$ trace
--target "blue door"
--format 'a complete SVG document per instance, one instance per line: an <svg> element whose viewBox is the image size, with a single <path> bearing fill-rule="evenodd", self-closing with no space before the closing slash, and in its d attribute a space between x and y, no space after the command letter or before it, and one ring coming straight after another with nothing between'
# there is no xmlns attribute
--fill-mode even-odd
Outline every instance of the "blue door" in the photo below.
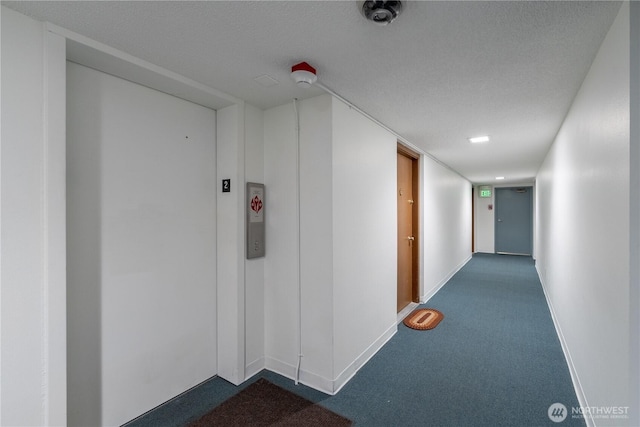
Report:
<svg viewBox="0 0 640 427"><path fill-rule="evenodd" d="M511 188L495 188L495 203L496 207L495 216L495 253L526 255L532 255L533 214L532 209L532 187L515 187Z"/></svg>

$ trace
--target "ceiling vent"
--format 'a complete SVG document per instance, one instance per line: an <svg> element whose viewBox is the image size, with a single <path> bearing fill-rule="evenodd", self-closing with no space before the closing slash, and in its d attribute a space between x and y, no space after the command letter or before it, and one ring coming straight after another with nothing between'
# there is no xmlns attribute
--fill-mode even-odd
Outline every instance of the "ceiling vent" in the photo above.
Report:
<svg viewBox="0 0 640 427"><path fill-rule="evenodd" d="M399 16L403 9L402 2L398 0L368 0L364 1L359 1L358 5L361 12L365 18L379 25L386 25L390 23Z"/></svg>

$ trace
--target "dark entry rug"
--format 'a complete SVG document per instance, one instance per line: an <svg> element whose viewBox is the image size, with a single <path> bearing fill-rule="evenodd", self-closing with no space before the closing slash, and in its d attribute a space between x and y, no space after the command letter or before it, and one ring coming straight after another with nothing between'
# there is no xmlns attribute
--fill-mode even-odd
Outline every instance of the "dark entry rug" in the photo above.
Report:
<svg viewBox="0 0 640 427"><path fill-rule="evenodd" d="M276 385L263 378L261 378L188 426L193 427L218 426L233 427L247 426L312 427L321 427L330 426L334 427L351 426L352 421Z"/></svg>

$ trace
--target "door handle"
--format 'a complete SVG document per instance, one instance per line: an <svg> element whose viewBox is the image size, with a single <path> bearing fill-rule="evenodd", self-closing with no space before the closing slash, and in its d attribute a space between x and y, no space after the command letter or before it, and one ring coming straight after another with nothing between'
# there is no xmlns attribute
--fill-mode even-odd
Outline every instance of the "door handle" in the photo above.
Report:
<svg viewBox="0 0 640 427"><path fill-rule="evenodd" d="M497 222L498 220L498 222L502 222L502 219L498 218Z"/></svg>
<svg viewBox="0 0 640 427"><path fill-rule="evenodd" d="M415 237L413 236L408 236L407 239L411 241L414 241L415 239Z"/></svg>

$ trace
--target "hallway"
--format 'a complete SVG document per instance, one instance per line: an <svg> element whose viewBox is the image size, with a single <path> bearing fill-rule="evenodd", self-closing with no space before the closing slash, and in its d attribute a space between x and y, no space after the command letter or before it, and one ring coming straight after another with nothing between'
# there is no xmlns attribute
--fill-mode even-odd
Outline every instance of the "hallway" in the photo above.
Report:
<svg viewBox="0 0 640 427"><path fill-rule="evenodd" d="M487 426L530 426L555 425L547 414L550 405L557 402L564 404L568 411L579 406L566 363L532 259L528 257L482 254L476 254L426 305L444 312L445 318L434 330L417 331L400 324L397 333L354 377L337 395L328 396L268 371L263 371L237 389L220 378L214 378L133 422L127 427L160 426L180 426L195 419L259 377L263 377L351 419L359 426L420 426L424 425ZM569 415L562 425L584 425L584 420Z"/></svg>
<svg viewBox="0 0 640 427"><path fill-rule="evenodd" d="M547 423L549 405L562 402L570 414L576 398L584 408L628 408L628 420L598 418L588 426L640 426L640 2L414 2L407 24L391 27L398 40L437 40L421 30L434 31L443 43L408 43L415 48L441 46L444 57L412 53L407 60L370 60L412 73L396 106L388 103L384 91L343 66L362 66L361 56L344 51L364 44L341 42L359 26L361 41L388 29L367 26L352 2L106 2L2 2L2 85L0 313L0 425L121 425L201 383L197 390L175 400L179 425L263 374L313 397L362 424L468 423L507 424ZM123 147L106 152L119 166L110 170L95 158L72 149L70 118L77 94L93 96L98 85L79 90L70 62L215 111L215 137L197 138L191 120L160 131L168 119L146 115L160 105L150 98L136 108L140 117L96 99L92 111L77 103L79 112ZM398 142L418 150L419 158L419 300L444 311L445 319L436 330L422 334L396 325L397 261L396 158ZM497 189L516 185L533 187L532 259L499 258ZM78 165L94 172L92 195L124 196L75 206L95 213L96 224L76 234L79 241L101 232L83 255L95 254L95 281L72 275L75 219L68 179ZM265 184L265 258L246 259L246 182ZM288 66L305 59L322 66L318 71L332 89L298 88ZM304 59L292 56L299 41L280 20L327 33ZM235 68L236 89L209 65L232 65L225 58L263 62ZM197 75L162 60L188 51L168 44L166 40L195 47L192 60L178 60ZM208 148L207 177L185 180L205 158L194 151L200 142ZM492 260L523 262L503 270L503 281L491 280ZM442 69L474 58L471 51L486 59L453 75ZM271 70L281 87L261 89L255 75ZM162 149L151 132L131 132L141 122L168 139ZM83 378L91 394L75 386L74 370L91 367ZM194 374L194 354L216 369ZM85 310L95 322L74 322L74 307ZM495 153L536 162L530 170ZM279 39L259 36L257 17L266 30L277 32ZM510 286L525 271L532 272L525 287ZM465 164L449 161L447 152L469 155ZM428 68L404 67L415 58L427 58ZM475 145L469 136L487 132L491 141ZM538 158L530 149L534 140L546 144ZM369 75L384 79L393 74L371 67ZM533 124L546 125L549 133L525 132ZM134 380L116 388L102 378ZM461 25L468 37L445 37ZM326 15L335 10L329 26L310 10ZM122 120L106 125L111 111L122 114ZM523 48L542 40L537 56ZM495 84L505 96L501 102L487 84ZM559 98L565 105L552 110L544 105ZM129 370L109 368L117 360L128 363ZM96 398L89 404L76 402L72 395ZM565 68L568 53L582 65ZM135 242L109 245L119 235ZM483 63L500 72L492 77L483 71ZM174 28L149 18L166 16ZM562 30L557 38L540 22ZM446 84L437 84L424 76L442 76ZM480 198L478 189L487 187L493 195ZM154 275L165 283L162 299ZM316 52L332 53L325 59L310 58ZM488 105L502 106L504 114L487 110ZM254 11L255 7L268 9L268 19ZM197 309L185 303L183 297L195 298ZM203 38L189 31L216 31ZM518 37L495 37L505 29ZM237 45L207 41L245 40ZM131 149L140 154L140 162L127 155ZM145 46L145 39L156 46L156 55ZM79 419L78 412L86 412L94 421ZM233 8L237 22L222 13ZM478 18L494 24L476 28ZM295 376L310 388L292 385ZM490 41L507 41L512 51ZM269 45L254 51L256 39Z"/></svg>

